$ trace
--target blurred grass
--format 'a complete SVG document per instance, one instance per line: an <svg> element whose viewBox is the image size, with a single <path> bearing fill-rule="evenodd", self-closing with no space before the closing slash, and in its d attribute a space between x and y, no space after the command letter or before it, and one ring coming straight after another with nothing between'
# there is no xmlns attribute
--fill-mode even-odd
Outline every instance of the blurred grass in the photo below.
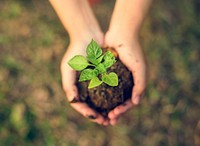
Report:
<svg viewBox="0 0 200 146"><path fill-rule="evenodd" d="M199 0L171 0L167 1L161 0L155 0L151 10L144 24L141 34L141 40L145 50L150 69L150 80L148 84L146 95L142 100L141 105L126 114L117 126L105 128L89 122L72 109L67 103L61 87L61 82L59 68L59 63L68 44L68 38L67 34L49 3L47 1L17 0L1 0L0 3L0 126L0 145L5 146L70 146L147 146L191 146L200 145L200 78L199 74L200 68L200 4ZM108 0L98 5L94 8L96 14L104 31L107 29L113 6L115 1Z"/></svg>

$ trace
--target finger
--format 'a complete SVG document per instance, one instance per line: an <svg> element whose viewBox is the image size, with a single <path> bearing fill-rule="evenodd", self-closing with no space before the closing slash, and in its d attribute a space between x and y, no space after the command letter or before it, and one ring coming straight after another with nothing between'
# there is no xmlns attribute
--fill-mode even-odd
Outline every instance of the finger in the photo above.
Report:
<svg viewBox="0 0 200 146"><path fill-rule="evenodd" d="M77 102L79 103L74 103L70 105L74 108L74 109L85 117L89 119L94 122L98 123L99 124L103 124L104 120L103 116L101 116L101 115L97 113L89 107L87 107L89 106L85 103Z"/></svg>
<svg viewBox="0 0 200 146"><path fill-rule="evenodd" d="M92 111L96 113L96 117L92 115L87 115L87 113L85 117L89 119L93 122L98 123L100 125L104 124L105 123L106 124L105 120L106 121L103 116L98 113L97 113L94 111Z"/></svg>
<svg viewBox="0 0 200 146"><path fill-rule="evenodd" d="M66 96L68 99L70 103L70 104L74 109L85 117L96 123L101 124L105 121L104 120L103 116L101 116L101 115L97 113L92 109L85 103L80 101L78 97L78 90L76 86L74 85L70 86L66 86L69 88L65 88Z"/></svg>
<svg viewBox="0 0 200 146"><path fill-rule="evenodd" d="M108 126L109 124L109 119L106 119L103 123L104 126Z"/></svg>
<svg viewBox="0 0 200 146"><path fill-rule="evenodd" d="M97 113L92 109L85 103L80 101L77 95L78 95L77 87L74 85L73 84L72 88L67 88L66 91L66 95L70 103L70 104L74 109L85 117L96 123L101 124L105 121L104 120L103 116L101 116L101 115Z"/></svg>
<svg viewBox="0 0 200 146"><path fill-rule="evenodd" d="M130 99L126 101L122 104L118 106L111 111L110 111L108 115L109 119L115 119L119 117L121 115L129 110L133 107L133 102L132 104L131 99Z"/></svg>
<svg viewBox="0 0 200 146"><path fill-rule="evenodd" d="M75 103L73 102L79 101L78 92L78 90L76 86L74 85L70 85L72 86L67 86L63 87L64 89L65 94L66 92L66 96L68 100L70 103Z"/></svg>
<svg viewBox="0 0 200 146"><path fill-rule="evenodd" d="M132 89L132 97L131 97L133 104L137 105L138 104L139 104L140 99L144 92L146 87L147 79L147 67L145 61L142 59L138 59L140 58L136 59L134 59L136 60L132 62L133 65L129 68L132 73L132 75L134 79L134 85Z"/></svg>
<svg viewBox="0 0 200 146"><path fill-rule="evenodd" d="M79 102L75 102L77 103L72 103L71 105L73 109L74 107L74 109L85 117L89 119L90 121L95 122L101 125L103 124L108 125L105 123L108 123L102 115L98 113L94 110L89 107L87 103Z"/></svg>
<svg viewBox="0 0 200 146"><path fill-rule="evenodd" d="M71 104L71 105L76 111L80 113L85 117L89 118L90 120L99 124L102 124L104 120L104 119L101 115L97 113L93 110L85 103L79 101L78 94L78 90L73 81L73 78L69 78L70 75L72 77L74 76L70 74L66 74L69 75L67 77L65 73L65 75L61 76L63 77L63 88L66 94L66 96L68 100ZM66 73L66 71L63 72L65 72ZM67 73L68 71L69 72L68 70Z"/></svg>
<svg viewBox="0 0 200 146"><path fill-rule="evenodd" d="M114 110L111 110L108 114L108 118L111 119L115 119L116 118L116 114L115 116Z"/></svg>
<svg viewBox="0 0 200 146"><path fill-rule="evenodd" d="M141 97L143 94L145 90L146 86L147 78L146 72L143 68L142 70L138 70L134 72L132 72L134 79L134 85L132 91L132 99L131 97L133 104L138 105L140 101Z"/></svg>
<svg viewBox="0 0 200 146"><path fill-rule="evenodd" d="M110 120L110 125L114 126L115 125L117 124L118 120L118 118L117 118Z"/></svg>

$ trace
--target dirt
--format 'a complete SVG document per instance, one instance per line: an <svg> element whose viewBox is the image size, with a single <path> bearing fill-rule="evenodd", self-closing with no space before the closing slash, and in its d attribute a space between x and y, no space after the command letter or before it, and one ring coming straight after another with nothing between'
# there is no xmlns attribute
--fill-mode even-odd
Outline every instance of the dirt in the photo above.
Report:
<svg viewBox="0 0 200 146"><path fill-rule="evenodd" d="M112 71L113 71L118 74L119 81L119 85L115 87L112 87L104 83L97 87L90 89L88 89L88 87L89 81L85 82L77 82L77 86L79 91L79 97L81 102L86 102L90 107L94 109L105 117L107 117L108 112L113 109L117 106L124 103L125 101L131 97L132 89L133 85L134 85L132 76L131 72L127 69L119 59L117 59L117 61L113 66L108 69L108 73ZM78 72L77 79L79 75L79 73Z"/></svg>

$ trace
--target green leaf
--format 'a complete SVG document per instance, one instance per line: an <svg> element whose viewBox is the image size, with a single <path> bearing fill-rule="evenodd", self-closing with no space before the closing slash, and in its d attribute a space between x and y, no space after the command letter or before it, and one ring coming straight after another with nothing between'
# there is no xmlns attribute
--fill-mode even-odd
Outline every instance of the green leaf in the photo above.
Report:
<svg viewBox="0 0 200 146"><path fill-rule="evenodd" d="M102 50L98 44L97 44L93 39L87 47L86 52L88 57L92 57L96 59L101 56L102 52Z"/></svg>
<svg viewBox="0 0 200 146"><path fill-rule="evenodd" d="M111 86L118 86L118 77L116 73L112 72L108 74L103 74L102 77L102 81L107 84Z"/></svg>
<svg viewBox="0 0 200 146"><path fill-rule="evenodd" d="M88 87L89 89L92 88L96 87L102 84L102 80L101 82L98 77L93 77L90 82Z"/></svg>
<svg viewBox="0 0 200 146"><path fill-rule="evenodd" d="M101 63L104 57L104 55L103 55L101 56L97 59L98 64L99 63Z"/></svg>
<svg viewBox="0 0 200 146"><path fill-rule="evenodd" d="M106 69L102 63L98 64L100 65L97 65L96 69L98 70L100 74L107 72L106 71Z"/></svg>
<svg viewBox="0 0 200 146"><path fill-rule="evenodd" d="M107 51L104 55L104 60L107 60L112 59L110 60L115 60L115 56L114 55L111 51Z"/></svg>
<svg viewBox="0 0 200 146"><path fill-rule="evenodd" d="M103 55L98 58L97 59L93 57L89 56L87 56L87 58L92 64L97 65L100 63L101 63L102 59L103 61L104 55Z"/></svg>
<svg viewBox="0 0 200 146"><path fill-rule="evenodd" d="M107 68L108 68L112 66L116 61L117 60L112 60L108 59L110 60L106 60L102 63L106 69Z"/></svg>
<svg viewBox="0 0 200 146"><path fill-rule="evenodd" d="M114 57L113 53L112 53L109 51L107 51L104 56L104 60L103 64L105 68L108 68L112 66L116 61L115 57Z"/></svg>
<svg viewBox="0 0 200 146"><path fill-rule="evenodd" d="M97 69L93 69L93 72L94 76L98 76L99 75L99 71Z"/></svg>
<svg viewBox="0 0 200 146"><path fill-rule="evenodd" d="M92 64L97 65L99 64L97 59L93 57L87 56L87 58Z"/></svg>
<svg viewBox="0 0 200 146"><path fill-rule="evenodd" d="M99 73L99 71L95 69L84 69L81 73L79 79L80 83L82 81L86 81L92 79L93 77L98 75Z"/></svg>
<svg viewBox="0 0 200 146"><path fill-rule="evenodd" d="M68 65L74 69L75 70L80 71L84 69L89 65L85 57L81 55L77 55L75 56L71 59L68 61Z"/></svg>

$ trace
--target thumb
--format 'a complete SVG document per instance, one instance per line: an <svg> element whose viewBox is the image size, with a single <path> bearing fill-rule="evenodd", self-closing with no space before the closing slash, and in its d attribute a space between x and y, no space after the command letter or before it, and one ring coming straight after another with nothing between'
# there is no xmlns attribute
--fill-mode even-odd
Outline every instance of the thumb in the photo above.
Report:
<svg viewBox="0 0 200 146"><path fill-rule="evenodd" d="M149 76L148 67L146 63L146 61L140 59L140 61L139 62L135 64L133 68L131 68L131 70L134 80L134 85L132 91L132 103L136 105L138 105L140 100L144 93L146 87L147 81Z"/></svg>
<svg viewBox="0 0 200 146"><path fill-rule="evenodd" d="M147 78L146 79L146 74L144 75L142 75L142 73L140 74L135 74L134 77L134 85L132 91L132 103L136 105L138 105L142 96L143 96L146 86Z"/></svg>
<svg viewBox="0 0 200 146"><path fill-rule="evenodd" d="M132 95L132 99L131 99L133 104L136 105L138 105L142 96L143 96L144 91L144 87L143 89L138 89L138 87L134 86L136 87L133 87Z"/></svg>

